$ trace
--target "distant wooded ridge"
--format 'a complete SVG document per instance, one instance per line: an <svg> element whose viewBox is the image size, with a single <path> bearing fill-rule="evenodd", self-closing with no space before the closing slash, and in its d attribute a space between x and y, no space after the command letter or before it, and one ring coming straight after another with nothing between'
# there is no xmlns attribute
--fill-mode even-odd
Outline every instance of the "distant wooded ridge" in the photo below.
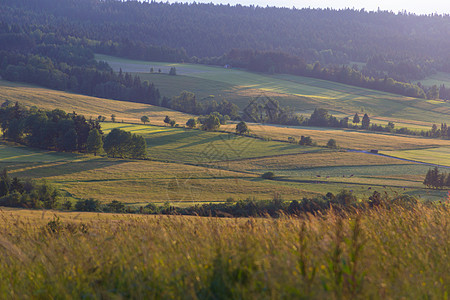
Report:
<svg viewBox="0 0 450 300"><path fill-rule="evenodd" d="M450 17L446 15L419 16L412 14L395 13L385 11L369 12L363 10L295 9L268 7L218 5L197 3L189 4L128 1L72 0L42 0L38 2L29 0L2 0L0 21L28 26L43 25L55 28L55 35L69 35L102 41L104 49L113 54L126 53L129 57L179 61L189 59L194 56L201 58L220 56L234 49L252 49L262 51L279 51L300 57L308 63L319 61L322 65L333 64L344 64L356 61L367 63L365 76L388 76L401 81L420 79L436 70L450 71Z"/></svg>
<svg viewBox="0 0 450 300"><path fill-rule="evenodd" d="M422 79L438 70L443 71L450 70L449 48L450 16L421 16L383 12L370 12L350 10L290 9L250 7L206 4L193 4L143 3L135 1L61 0L44 0L38 3L28 0L3 0L0 22L0 74L7 80L35 83L56 89L69 90L95 96L157 104L159 100L158 90L150 83L143 83L129 75L116 77L106 64L93 62L93 52L135 59L172 62L188 62L208 64L234 66L258 72L291 74L316 78L418 98L437 99L450 99L450 90L444 86L422 86L409 83L412 79ZM367 63L349 65L354 59ZM243 25L235 29L236 24Z"/></svg>

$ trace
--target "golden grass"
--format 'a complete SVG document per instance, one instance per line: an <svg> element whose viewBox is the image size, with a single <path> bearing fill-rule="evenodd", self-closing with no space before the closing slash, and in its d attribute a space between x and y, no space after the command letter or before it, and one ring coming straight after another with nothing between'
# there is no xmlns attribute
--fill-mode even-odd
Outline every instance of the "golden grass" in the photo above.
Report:
<svg viewBox="0 0 450 300"><path fill-rule="evenodd" d="M289 299L296 298L319 299L446 299L449 292L450 282L448 251L450 247L450 209L419 206L409 210L397 208L386 210L361 211L340 216L333 214L318 217L267 219L215 219L194 217L47 213L10 210L0 214L0 299L104 298L159 299L205 298L212 299L234 298L247 299Z"/></svg>
<svg viewBox="0 0 450 300"><path fill-rule="evenodd" d="M230 162L223 162L214 164L222 167L226 167L231 170L265 170L269 169L278 170L285 170L311 168L341 166L367 166L386 165L384 166L403 164L409 164L407 163L393 158L389 158L381 156L363 153L347 152L338 151L340 152L315 153L311 153L288 155L232 161Z"/></svg>
<svg viewBox="0 0 450 300"><path fill-rule="evenodd" d="M115 114L117 122L130 122L139 123L141 117L145 115L149 117L151 124L164 125L163 118L168 115L182 125L192 116L186 114L161 107L131 102L112 100L87 96L42 88L25 84L15 83L0 80L0 104L7 100L20 103L29 106L36 106L40 108L52 110L57 108L69 112L75 111L77 113L89 117L96 118L100 115L105 116L109 121L112 114Z"/></svg>
<svg viewBox="0 0 450 300"><path fill-rule="evenodd" d="M272 125L248 124L250 132L259 136L268 137L287 141L289 137L293 137L299 140L301 136L309 136L320 145L326 145L329 139L336 139L338 146L349 149L364 150L369 150L373 149L386 150L420 149L425 148L445 146L450 147L450 140L444 140L410 136L396 135L385 133L379 133L363 131L308 127L292 127ZM221 127L221 129L229 131L235 131L235 124L229 124Z"/></svg>

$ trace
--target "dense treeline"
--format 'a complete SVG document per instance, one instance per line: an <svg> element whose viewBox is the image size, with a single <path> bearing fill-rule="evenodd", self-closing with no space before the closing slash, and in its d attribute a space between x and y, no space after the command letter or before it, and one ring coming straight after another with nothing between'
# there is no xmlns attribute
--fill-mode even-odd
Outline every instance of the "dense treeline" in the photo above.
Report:
<svg viewBox="0 0 450 300"><path fill-rule="evenodd" d="M267 7L218 5L196 3L190 4L129 1L69 0L43 0L38 3L28 0L2 0L1 20L19 25L32 24L52 26L63 36L74 36L100 41L96 48L103 53L153 60L184 61L188 56L207 57L220 56L232 49L257 49L263 51L282 51L302 58L309 63L318 61L323 65L348 63L352 61L366 62L369 76L386 75L399 81L422 78L435 70L450 71L449 54L446 49L450 48L450 17L437 15L421 16L406 13L378 12L369 12L362 10L294 9Z"/></svg>
<svg viewBox="0 0 450 300"><path fill-rule="evenodd" d="M351 191L343 190L335 195L331 193L313 198L304 198L298 201L284 201L278 194L271 200L258 200L251 198L236 201L230 197L225 203L209 203L201 204L185 207L172 206L169 202L159 206L152 203L145 206L137 207L133 207L125 206L121 201L114 201L107 204L103 204L97 200L93 199L83 199L78 201L72 209L76 211L107 212L114 212L119 213L123 212L147 214L180 215L191 215L209 217L279 217L283 215L324 214L332 210L338 212L360 210L382 207L388 209L394 207L411 208L419 203L417 199L411 196L405 195L397 195L393 197L386 193L381 193L374 191L372 195L363 201L360 201Z"/></svg>
<svg viewBox="0 0 450 300"><path fill-rule="evenodd" d="M42 27L12 26L2 23L0 27L0 75L7 80L31 83L54 89L71 91L82 94L100 97L159 105L160 94L158 89L152 84L146 81L142 82L138 76L132 76L127 73L114 73L110 67L104 62L95 61L93 52L89 46L92 42L70 36L59 35Z"/></svg>
<svg viewBox="0 0 450 300"><path fill-rule="evenodd" d="M74 113L65 113L64 111L57 109L50 111L39 109L35 107L27 108L17 103L13 104L7 101L0 106L0 120L3 138L19 143L42 149L71 152L76 151L86 152L89 134L92 129L96 129L101 132L100 126L97 120L87 120L84 116Z"/></svg>

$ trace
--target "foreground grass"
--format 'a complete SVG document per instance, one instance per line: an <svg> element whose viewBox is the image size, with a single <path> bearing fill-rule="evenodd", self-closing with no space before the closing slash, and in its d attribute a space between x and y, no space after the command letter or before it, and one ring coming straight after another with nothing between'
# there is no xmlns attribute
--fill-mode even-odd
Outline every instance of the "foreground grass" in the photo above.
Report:
<svg viewBox="0 0 450 300"><path fill-rule="evenodd" d="M257 299L273 298L352 299L404 298L413 299L444 299L448 297L450 282L450 235L449 226L450 214L449 209L419 206L411 210L401 209L361 211L340 216L332 214L317 217L269 219L220 219L168 216L141 216L57 213L57 218L51 213L9 210L1 213L0 234L0 298L124 298L140 299L166 298L217 299L234 298Z"/></svg>

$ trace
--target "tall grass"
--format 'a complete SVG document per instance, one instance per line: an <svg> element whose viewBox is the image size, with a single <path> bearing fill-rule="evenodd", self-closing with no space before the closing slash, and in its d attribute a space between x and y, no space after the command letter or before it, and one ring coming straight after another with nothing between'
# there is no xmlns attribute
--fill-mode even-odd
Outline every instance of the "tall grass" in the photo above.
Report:
<svg viewBox="0 0 450 300"><path fill-rule="evenodd" d="M101 216L73 218L66 214L60 214L49 221L36 212L26 216L17 212L0 213L0 298L34 298L38 299L61 298L132 298L217 299L240 298L250 299L281 298L346 299L371 298L448 299L450 283L450 211L444 207L428 207L420 205L412 209L394 208L390 210L378 209L343 214L331 213L321 216L306 216L302 218L254 219L224 219L170 216Z"/></svg>

